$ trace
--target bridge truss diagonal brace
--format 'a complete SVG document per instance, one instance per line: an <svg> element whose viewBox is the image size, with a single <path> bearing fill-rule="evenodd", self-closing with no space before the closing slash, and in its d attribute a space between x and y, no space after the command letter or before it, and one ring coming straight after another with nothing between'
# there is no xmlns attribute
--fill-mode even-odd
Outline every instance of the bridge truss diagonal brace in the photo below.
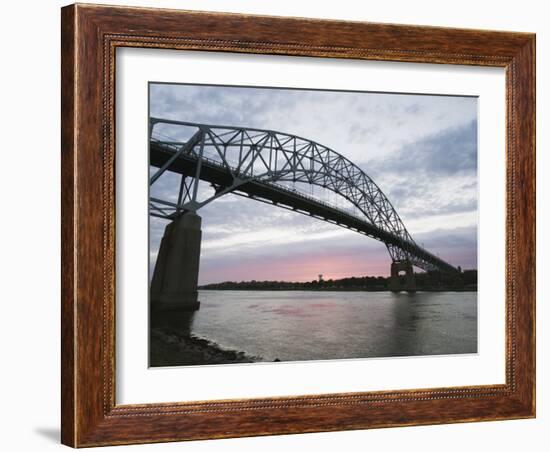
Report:
<svg viewBox="0 0 550 452"><path fill-rule="evenodd" d="M151 118L150 148L163 155L156 172L151 178L150 185L154 184L162 174L168 171L179 173L181 178L177 202L155 198L150 198L150 215L173 219L190 211L194 212L219 197L237 190L246 192L252 184L257 187L261 184L263 193L272 190L291 192L292 197L308 198L308 202L318 204L324 202L283 186L281 182L301 182L320 186L343 197L362 213L354 220L363 223L372 237L385 243L393 262L407 262L426 271L439 270L447 272L457 271L454 267L416 244L389 200L381 190L363 170L341 154L316 142L301 137L270 130L203 124ZM185 141L159 139L152 130L159 124L181 126L195 133ZM198 200L200 180L209 181L215 193ZM349 214L343 210L342 217ZM213 173L220 175L217 180Z"/></svg>

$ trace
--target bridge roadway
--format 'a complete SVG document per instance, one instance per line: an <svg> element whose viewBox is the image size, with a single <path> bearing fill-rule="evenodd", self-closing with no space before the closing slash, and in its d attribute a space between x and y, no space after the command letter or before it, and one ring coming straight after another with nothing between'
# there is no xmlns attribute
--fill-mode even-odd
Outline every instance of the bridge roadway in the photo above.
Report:
<svg viewBox="0 0 550 452"><path fill-rule="evenodd" d="M278 184L254 180L252 180L240 186L233 193L255 199L289 209L350 229L388 244L392 244L403 249L419 260L413 259L411 263L419 268L423 268L421 261L427 262L442 271L455 272L456 268L414 243L404 242L401 238L343 210ZM201 164L200 179L219 187L231 186L233 179L232 175L221 164L203 157ZM174 147L152 140L150 144L150 165L161 168L175 153ZM170 166L168 170L185 176L194 176L198 160L191 154L181 154Z"/></svg>

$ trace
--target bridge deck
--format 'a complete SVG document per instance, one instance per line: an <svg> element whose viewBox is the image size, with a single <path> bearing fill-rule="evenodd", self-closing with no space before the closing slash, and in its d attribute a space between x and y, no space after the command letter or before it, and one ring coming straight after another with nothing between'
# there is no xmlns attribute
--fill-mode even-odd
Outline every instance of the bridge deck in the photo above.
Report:
<svg viewBox="0 0 550 452"><path fill-rule="evenodd" d="M318 200L275 183L256 181L250 181L238 187L234 193L290 209L318 218L363 234L388 244L392 244L406 250L420 260L427 262L444 271L456 271L455 268L436 256L414 243L403 242L401 238L341 209L335 207ZM224 167L213 161L203 158L201 165L201 179L217 186L231 186L233 179L232 175ZM164 146L160 143L151 140L150 147L150 165L161 168L174 154L174 148L170 146ZM197 159L191 155L182 154L169 166L169 171L188 176L193 176L196 171ZM413 261L413 265L418 265Z"/></svg>

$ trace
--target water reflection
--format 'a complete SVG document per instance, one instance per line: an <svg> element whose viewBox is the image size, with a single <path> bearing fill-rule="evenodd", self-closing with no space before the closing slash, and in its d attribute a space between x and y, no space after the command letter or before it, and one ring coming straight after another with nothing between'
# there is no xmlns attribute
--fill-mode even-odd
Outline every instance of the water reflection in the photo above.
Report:
<svg viewBox="0 0 550 452"><path fill-rule="evenodd" d="M175 331L182 335L187 335L191 333L193 329L193 325L195 317L197 311L193 311L178 309L163 310L151 309L150 312L150 329L161 329Z"/></svg>
<svg viewBox="0 0 550 452"><path fill-rule="evenodd" d="M185 334L191 333L214 342L227 349L242 351L269 361L277 360L286 361L448 354L477 353L477 294L473 292L418 292L413 294L384 292L239 291L200 291L201 309L195 312L151 313L151 327L171 328Z"/></svg>
<svg viewBox="0 0 550 452"><path fill-rule="evenodd" d="M416 293L399 293L397 294L391 294L392 298L389 304L388 317L385 334L380 335L378 344L380 356L412 355L418 346L419 317L415 313L414 305Z"/></svg>

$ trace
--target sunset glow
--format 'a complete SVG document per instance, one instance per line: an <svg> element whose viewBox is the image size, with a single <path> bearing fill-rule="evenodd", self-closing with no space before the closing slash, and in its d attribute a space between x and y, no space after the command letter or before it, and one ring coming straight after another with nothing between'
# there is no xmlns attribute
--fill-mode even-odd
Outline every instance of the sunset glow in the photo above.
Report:
<svg viewBox="0 0 550 452"><path fill-rule="evenodd" d="M151 84L150 89L151 116L184 121L273 129L305 137L326 145L350 159L372 178L391 202L416 242L453 265L465 268L477 268L477 99L470 97L407 95L181 85ZM228 193L198 211L202 219L202 237L199 284L229 281L313 281L322 273L325 280L357 276L388 276L391 260L384 244L363 235L320 220ZM150 265L153 269L166 220L150 218ZM178 179L172 174L165 174L151 189L165 198L176 196ZM319 187L306 187L307 193L340 207L344 199Z"/></svg>

